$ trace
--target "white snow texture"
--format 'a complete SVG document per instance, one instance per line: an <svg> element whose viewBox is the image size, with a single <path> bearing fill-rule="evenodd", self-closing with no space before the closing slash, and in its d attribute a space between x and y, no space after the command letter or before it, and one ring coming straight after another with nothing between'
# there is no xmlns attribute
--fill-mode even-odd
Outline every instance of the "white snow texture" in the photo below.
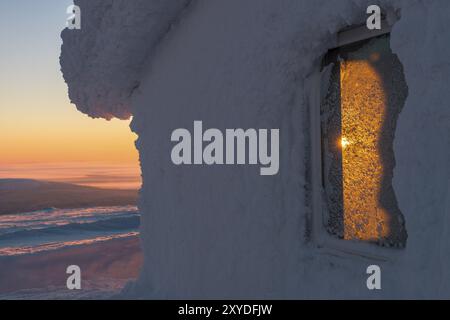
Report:
<svg viewBox="0 0 450 320"><path fill-rule="evenodd" d="M124 291L125 296L145 298L450 298L450 89L450 32L448 28L450 0L367 1L295 0L204 0L98 1L76 0L82 11L82 30L64 30L61 64L71 99L81 111L93 117L125 118L133 114L132 129L137 133L143 179L140 202L142 243L145 260L139 279ZM383 262L357 256L334 253L318 248L307 237L310 209L307 203L306 163L308 155L307 105L305 101L304 79L320 64L322 56L335 45L337 31L366 20L366 7L378 3L383 9L400 15L391 32L391 46L403 65L409 94L398 120L394 144L396 163L393 182L398 204L405 218L408 237L406 249L383 249L392 252L394 258ZM276 176L260 176L256 166L175 166L170 160L170 133L177 128L192 128L193 120L202 120L204 126L216 128L280 128L280 170ZM368 290L366 268L372 264L380 265L382 272L382 290Z"/></svg>

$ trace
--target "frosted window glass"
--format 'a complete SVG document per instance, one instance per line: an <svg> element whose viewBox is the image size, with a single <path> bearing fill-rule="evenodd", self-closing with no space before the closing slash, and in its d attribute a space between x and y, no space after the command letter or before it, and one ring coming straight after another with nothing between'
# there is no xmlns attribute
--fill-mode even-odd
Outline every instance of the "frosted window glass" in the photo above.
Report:
<svg viewBox="0 0 450 320"><path fill-rule="evenodd" d="M391 51L389 45L389 36L382 36L358 44L340 48L329 54L328 61L334 64L327 93L321 107L323 166L323 181L327 206L324 220L328 232L340 238L348 240L358 240L372 242L385 246L404 247L407 237L402 214L397 204L392 184L393 170L395 163L393 144L397 119L407 95L407 87L404 79L402 67L398 59Z"/></svg>

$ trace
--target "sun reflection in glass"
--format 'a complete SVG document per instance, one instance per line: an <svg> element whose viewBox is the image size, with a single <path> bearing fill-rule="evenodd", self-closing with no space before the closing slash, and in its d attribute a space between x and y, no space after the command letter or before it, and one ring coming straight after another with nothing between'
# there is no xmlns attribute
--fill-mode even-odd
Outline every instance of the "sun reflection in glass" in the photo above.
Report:
<svg viewBox="0 0 450 320"><path fill-rule="evenodd" d="M346 137L342 137L340 141L340 144L343 149L347 147L350 143L350 142Z"/></svg>

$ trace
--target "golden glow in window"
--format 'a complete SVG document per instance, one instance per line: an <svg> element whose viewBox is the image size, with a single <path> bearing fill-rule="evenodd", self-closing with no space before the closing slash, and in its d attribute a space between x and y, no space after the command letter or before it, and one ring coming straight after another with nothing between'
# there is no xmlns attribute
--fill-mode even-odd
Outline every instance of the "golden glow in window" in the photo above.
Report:
<svg viewBox="0 0 450 320"><path fill-rule="evenodd" d="M343 188L344 232L344 239L372 240L387 237L389 233L389 214L379 205L381 182L383 174L383 163L379 152L380 134L386 113L386 101L382 81L375 68L367 60L358 60L356 61L343 61L340 65L341 98L342 162Z"/></svg>

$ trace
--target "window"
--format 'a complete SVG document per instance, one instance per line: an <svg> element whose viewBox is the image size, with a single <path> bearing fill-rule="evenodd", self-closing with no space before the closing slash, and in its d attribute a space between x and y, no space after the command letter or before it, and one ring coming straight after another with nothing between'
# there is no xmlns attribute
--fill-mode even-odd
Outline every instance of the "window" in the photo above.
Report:
<svg viewBox="0 0 450 320"><path fill-rule="evenodd" d="M313 215L313 236L322 247L338 247L346 251L372 256L377 252L385 256L385 251L380 251L380 247L401 248L406 245L407 234L403 216L398 206L392 185L393 171L395 164L393 145L396 123L407 96L407 86L404 78L402 66L396 55L390 50L388 29L371 38L361 37L361 32L349 31L339 37L345 44L328 52L323 61L321 69L309 79L311 130L311 172ZM353 37L356 41L349 41Z"/></svg>

